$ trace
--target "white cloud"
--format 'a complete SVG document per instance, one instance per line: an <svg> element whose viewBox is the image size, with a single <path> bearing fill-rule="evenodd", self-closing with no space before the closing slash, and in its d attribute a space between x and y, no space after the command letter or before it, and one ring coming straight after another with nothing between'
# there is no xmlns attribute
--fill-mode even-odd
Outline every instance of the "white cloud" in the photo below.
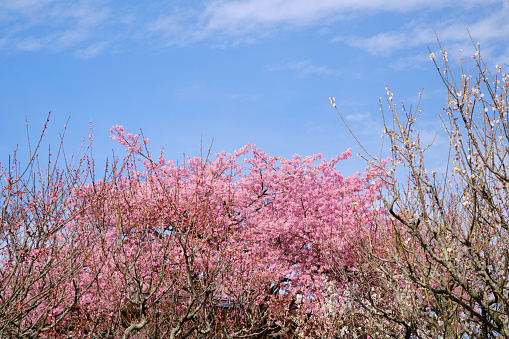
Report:
<svg viewBox="0 0 509 339"><path fill-rule="evenodd" d="M41 39L38 39L29 37L24 39L19 40L15 43L15 47L20 50L23 51L37 51L43 48L44 45L46 45L45 41Z"/></svg>
<svg viewBox="0 0 509 339"><path fill-rule="evenodd" d="M468 12L469 8L486 8L505 1L501 0L396 0L216 0L189 3L185 1L170 4L160 1L154 1L149 4L117 3L106 0L71 1L61 0L0 0L0 38L4 41L3 48L30 50L50 50L75 49L77 56L92 45L108 42L103 48L111 46L111 41L117 39L148 41L155 38L164 44L187 44L208 39L217 45L255 42L283 31L313 27L319 28L330 27L330 23L373 15L382 16L386 13L415 13L427 10L432 13L427 18L433 20L390 31L382 31L371 36L348 36L349 32L339 32L340 36L334 39L365 50L373 54L389 55L394 51L434 42L435 27L443 39L459 36L465 37L466 26L470 27L473 37L480 36L503 40L508 29L507 11L500 11L488 17L462 23L438 23L432 14L440 9L440 19L446 12L450 19L456 17L456 11ZM308 73L325 74L331 70L301 64L292 66ZM411 14L414 18L419 16Z"/></svg>
<svg viewBox="0 0 509 339"><path fill-rule="evenodd" d="M291 70L295 70L302 74L307 75L315 74L316 75L324 75L328 76L335 75L339 75L343 73L342 71L329 68L330 67L316 65L307 60L299 61L289 62L274 66L268 68L270 71L290 69Z"/></svg>
<svg viewBox="0 0 509 339"><path fill-rule="evenodd" d="M4 46L10 44L19 50L36 52L34 51L46 50L54 52L70 47L74 47L87 39L90 35L85 29L70 29L60 32L56 32L48 34L43 34L39 36L31 36L19 38L12 38L10 41L6 39Z"/></svg>
<svg viewBox="0 0 509 339"><path fill-rule="evenodd" d="M370 112L366 112L364 113L350 114L345 116L346 120L358 122L366 121L370 119L371 119L371 114Z"/></svg>
<svg viewBox="0 0 509 339"><path fill-rule="evenodd" d="M299 0L251 0L249 1L225 1L216 2L208 6L204 16L210 17L208 27L214 29L237 24L241 22L250 24L263 23L302 22L308 22L347 12L360 10L377 11L394 11L398 12L437 7L447 7L454 3L458 5L457 1L437 0L408 0L404 1L398 0L323 0L319 1ZM497 2L499 0L481 0L461 1L461 6L468 6L481 3L485 4Z"/></svg>
<svg viewBox="0 0 509 339"><path fill-rule="evenodd" d="M173 8L170 13L158 14L157 18L147 24L145 28L149 33L158 35L168 44L186 44L201 40L201 38L195 37L199 34L199 30L196 25L196 19L198 15L195 11L178 8Z"/></svg>
<svg viewBox="0 0 509 339"><path fill-rule="evenodd" d="M465 0L460 2L453 0L333 0L310 1L306 0L250 0L248 1L216 1L208 6L202 15L203 29L207 33L220 32L232 35L238 35L281 24L286 24L296 26L303 26L320 21L336 21L353 12L405 12L418 10L420 11L427 8L439 8L456 7L467 8L476 5L484 5L500 2L500 0Z"/></svg>
<svg viewBox="0 0 509 339"><path fill-rule="evenodd" d="M423 70L429 65L430 61L430 56L424 53L411 56L407 56L401 57L396 60L391 62L389 66L393 69L398 71L402 71L410 69L419 69Z"/></svg>
<svg viewBox="0 0 509 339"><path fill-rule="evenodd" d="M398 30L387 31L379 33L370 37L348 36L343 35L333 38L331 42L343 42L364 50L374 55L381 55L388 56L399 50L407 50L415 46L428 45L434 45L437 41L437 35L442 43L447 43L448 50L455 51L462 49L471 49L472 43L468 34L470 33L474 41L483 44L487 43L493 40L509 41L509 7L506 3L500 10L483 17L481 12L474 18L478 21L472 21L472 17L445 17L441 22L437 22L434 26L429 24L417 24L413 23ZM398 68L406 68L400 62L392 65Z"/></svg>
<svg viewBox="0 0 509 339"><path fill-rule="evenodd" d="M323 28L335 22L356 19L367 15L380 16L388 13L415 14L410 17L419 18L424 11L433 12L421 26L405 27L401 30L384 32L370 37L353 37L343 34L336 39L367 50L371 53L389 55L390 51L404 48L409 44L416 46L425 42L434 41L434 27L444 27L438 20L436 14L440 11L438 18L457 18L457 13L469 12L473 9L486 8L500 3L504 0L464 0L460 2L456 0L318 0L214 0L209 2L203 1L188 8L175 7L165 8L157 13L157 17L145 25L147 31L157 35L169 44L187 44L204 40L211 40L215 43L230 45L230 44L255 42L265 38L270 38L282 31L295 30L312 27Z"/></svg>
<svg viewBox="0 0 509 339"><path fill-rule="evenodd" d="M98 42L100 43L95 43L91 45L84 49L78 50L74 53L75 56L81 59L88 59L100 53L108 44L108 42Z"/></svg>
<svg viewBox="0 0 509 339"><path fill-rule="evenodd" d="M101 0L73 2L58 0L45 0L39 1L23 0L17 1L0 1L0 18L6 19L0 24L1 31L0 36L5 42L3 46L25 51L37 51L42 50L57 51L69 48L75 48L89 39L95 39L98 34L98 29L109 21L111 16L109 10Z"/></svg>
<svg viewBox="0 0 509 339"><path fill-rule="evenodd" d="M371 140L375 134L377 138L381 135L384 129L382 122L381 116L374 116L369 112L365 112L363 113L353 113L345 115L346 122L353 131L357 131L358 136L362 136L366 137L369 136Z"/></svg>
<svg viewBox="0 0 509 339"><path fill-rule="evenodd" d="M52 2L55 2L55 0L4 0L0 2L0 9L2 8L13 11L26 10L32 10L37 9L43 6Z"/></svg>

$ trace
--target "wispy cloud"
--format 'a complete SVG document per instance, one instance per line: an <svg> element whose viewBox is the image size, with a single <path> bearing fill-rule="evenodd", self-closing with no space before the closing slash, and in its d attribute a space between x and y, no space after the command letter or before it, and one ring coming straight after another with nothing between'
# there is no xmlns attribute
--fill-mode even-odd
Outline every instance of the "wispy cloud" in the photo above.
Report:
<svg viewBox="0 0 509 339"><path fill-rule="evenodd" d="M202 35L207 36L218 33L232 36L236 36L261 32L277 26L301 27L313 24L323 24L340 20L354 13L373 14L383 12L407 12L426 9L439 9L453 7L467 8L477 5L485 6L491 4L500 2L500 0L467 0L460 2L449 0L328 0L319 1L299 0L249 0L247 1L215 1L208 5L200 17L201 25Z"/></svg>
<svg viewBox="0 0 509 339"><path fill-rule="evenodd" d="M360 112L349 114L345 116L346 121L352 130L358 131L358 134L364 136L368 136L372 138L374 133L378 137L383 131L383 126L382 121L379 117L375 117L369 112Z"/></svg>
<svg viewBox="0 0 509 339"><path fill-rule="evenodd" d="M506 39L509 26L507 11L499 11L491 15L480 15L474 20L466 19L458 24L456 11L466 11L470 8L486 8L506 1L500 0L407 0L323 0L319 1L299 0L221 0L169 3L156 1L141 5L129 2L121 3L105 0L76 1L58 0L2 0L0 4L0 39L4 42L0 48L24 51L73 49L77 57L87 49L102 52L113 46L112 41L122 39L129 42L136 40L158 45L187 44L206 40L221 45L255 42L285 32L311 27L322 28L357 17L383 15L387 13L408 13L428 11L429 23L409 23L399 29L379 32L371 36L354 35L350 31L338 32L333 41L346 43L377 55L389 55L395 51L433 42L435 29L443 39L455 40L459 36L464 37L468 26L474 38ZM331 70L312 67L306 64L296 65L295 69L299 68L302 72L326 74ZM441 13L440 23L432 15L439 9ZM450 19L443 19L442 14L448 12Z"/></svg>
<svg viewBox="0 0 509 339"><path fill-rule="evenodd" d="M0 4L0 9L15 11L32 11L44 6L50 3L55 2L55 0L3 0Z"/></svg>
<svg viewBox="0 0 509 339"><path fill-rule="evenodd" d="M98 42L100 43L95 43L91 45L90 45L84 49L77 50L74 54L77 57L81 59L89 59L100 53L101 51L105 49L108 44L108 42Z"/></svg>
<svg viewBox="0 0 509 339"><path fill-rule="evenodd" d="M88 40L96 40L100 30L111 18L110 10L103 1L90 1L70 2L58 0L31 0L11 1L0 1L0 18L4 19L0 25L0 37L4 42L3 47L25 51L37 51L41 50L54 51L79 47Z"/></svg>
<svg viewBox="0 0 509 339"><path fill-rule="evenodd" d="M39 39L31 38L26 38L24 39L18 40L15 44L16 48L22 51L36 51L41 49L45 44L44 42Z"/></svg>
<svg viewBox="0 0 509 339"><path fill-rule="evenodd" d="M256 42L274 37L284 33L311 27L319 29L330 28L355 19L370 17L380 21L382 16L388 13L401 14L402 20L408 19L402 26L390 31L379 31L371 36L357 35L350 30L339 31L332 42L342 42L365 50L372 54L388 56L396 51L434 43L436 30L444 40L450 36L468 38L467 27L482 38L492 36L502 40L508 21L507 15L499 12L490 16L485 13L493 13L494 8L507 6L504 0L466 0L459 2L455 0L329 0L314 1L304 0L214 0L209 2L201 1L187 7L167 6L161 10L144 25L145 32L152 38L159 39L166 45L185 45L201 41L208 41L221 46ZM457 13L474 13L474 17L462 17ZM417 20L421 16L426 13L425 19Z"/></svg>
<svg viewBox="0 0 509 339"><path fill-rule="evenodd" d="M326 66L319 66L314 64L308 60L303 60L301 61L286 62L278 65L269 67L269 71L284 70L294 70L301 74L306 75L319 75L330 76L341 75L343 72L339 70L333 69Z"/></svg>
<svg viewBox="0 0 509 339"><path fill-rule="evenodd" d="M455 6L469 7L478 4L486 4L499 2L499 0L469 0L460 2L449 0L408 0L404 1L398 0L327 0L319 1L297 0L250 0L248 1L215 1L207 7L204 16L207 20L207 29L232 31L232 28L241 28L245 31L259 26L284 23L303 25L326 18L333 20L341 19L338 15L360 10L376 12L383 11L390 11L403 12L417 10L421 10L425 8L441 8Z"/></svg>
<svg viewBox="0 0 509 339"><path fill-rule="evenodd" d="M388 56L400 50L407 50L419 45L430 45L435 43L438 37L442 43L446 43L451 49L463 49L471 47L471 42L468 34L470 33L474 41L484 44L494 40L509 42L509 7L506 3L505 6L501 6L499 11L483 16L482 12L478 13L474 18L470 17L445 17L434 25L422 23L411 23L404 27L398 30L387 31L379 33L370 37L340 35L332 39L332 42L342 42L347 44L364 50L373 55L379 55ZM407 68L400 62L392 65L397 68Z"/></svg>
<svg viewBox="0 0 509 339"><path fill-rule="evenodd" d="M199 17L200 11L195 8L186 8L178 7L166 8L160 9L158 6L157 9L153 9L153 11L157 11L153 19L146 23L144 28L149 35L155 35L166 42L166 44L186 44L202 40L202 38L197 36L201 35L199 25Z"/></svg>
<svg viewBox="0 0 509 339"><path fill-rule="evenodd" d="M398 50L406 49L425 43L431 43L435 38L435 34L431 29L425 28L414 28L411 32L403 31L397 31L383 32L368 38L356 37L349 37L339 36L332 39L332 42L344 42L352 46L365 50L371 54L376 55L382 55L387 56Z"/></svg>
<svg viewBox="0 0 509 339"><path fill-rule="evenodd" d="M430 58L428 54L422 53L420 54L400 57L394 61L389 64L391 68L397 71L403 71L411 69L418 69L422 70L429 66L430 62Z"/></svg>
<svg viewBox="0 0 509 339"><path fill-rule="evenodd" d="M370 112L366 112L364 113L350 114L345 116L345 118L349 121L353 121L357 122L366 121L367 119L371 119L371 114Z"/></svg>

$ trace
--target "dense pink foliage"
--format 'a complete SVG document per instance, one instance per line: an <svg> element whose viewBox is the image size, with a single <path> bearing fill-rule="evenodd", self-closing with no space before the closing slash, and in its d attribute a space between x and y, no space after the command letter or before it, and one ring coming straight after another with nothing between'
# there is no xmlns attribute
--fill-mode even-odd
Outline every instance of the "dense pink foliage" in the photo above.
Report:
<svg viewBox="0 0 509 339"><path fill-rule="evenodd" d="M65 253L72 253L77 266L60 286L60 293L65 294L58 306L46 307L51 297L27 314L37 319L39 311L48 313L33 330L44 328L47 333L71 333L120 335L162 333L172 338L191 333L219 333L223 336L239 337L263 331L282 331L289 327L288 316L297 312L308 314L325 312L322 301L331 297L323 282L334 280L329 264L331 255L345 267L356 266L356 243L374 227L373 205L382 186L381 171L369 167L364 175L344 177L335 166L350 155L350 150L328 162L319 154L304 158L296 155L291 159L273 158L250 143L232 154L218 153L215 159L189 157L179 166L161 156L154 162L147 147L148 139L125 133L120 125L112 128L112 137L126 147L127 155L122 162L113 163L102 180L83 186L72 186L72 206L82 206L79 212L56 233L59 237L73 237L73 241L62 241L58 256L39 247L31 252L41 260L58 260ZM8 275L9 260L17 260L3 251L2 276ZM48 274L58 275L67 269L64 264L47 269ZM3 299L10 293L9 286L1 291ZM344 282L336 281L339 293ZM218 305L229 312L220 312ZM46 281L39 279L34 286ZM28 292L37 294L37 288ZM59 326L47 326L52 322Z"/></svg>

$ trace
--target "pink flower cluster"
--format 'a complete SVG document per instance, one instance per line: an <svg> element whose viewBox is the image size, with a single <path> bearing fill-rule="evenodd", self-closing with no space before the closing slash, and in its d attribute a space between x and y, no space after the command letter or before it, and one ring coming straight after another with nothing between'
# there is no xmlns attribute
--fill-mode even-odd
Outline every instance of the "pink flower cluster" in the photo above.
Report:
<svg viewBox="0 0 509 339"><path fill-rule="evenodd" d="M377 201L384 170L368 167L365 174L344 177L336 167L339 162L351 156L350 150L328 161L319 154L304 158L296 155L291 159L275 158L249 144L231 154L219 152L215 159L188 157L180 167L160 156L157 162L151 160L147 146L148 140L125 132L121 126L113 126L112 137L126 147L128 154L123 161L108 166L111 170L102 180L86 185L75 185L70 198L75 212L58 233L61 253L56 253L50 239L29 254L46 270L46 275L58 283L59 291L48 290L44 301L26 314L42 333L61 333L86 334L111 332L114 336L139 331L149 336L158 331L178 337L187 331L226 331L237 335L256 332L263 328L275 331L290 325L283 320L296 312L322 312L321 302L330 296L324 283L335 279L329 259L333 256L345 267L355 267L357 260L355 247L357 242L379 225L372 205ZM50 283L46 278L39 278L27 294L33 298ZM145 159L141 168L137 162L140 157ZM338 291L345 282L337 280ZM47 265L54 259L58 266ZM4 263L0 267L5 271L9 267ZM59 224L66 218L60 215Z"/></svg>

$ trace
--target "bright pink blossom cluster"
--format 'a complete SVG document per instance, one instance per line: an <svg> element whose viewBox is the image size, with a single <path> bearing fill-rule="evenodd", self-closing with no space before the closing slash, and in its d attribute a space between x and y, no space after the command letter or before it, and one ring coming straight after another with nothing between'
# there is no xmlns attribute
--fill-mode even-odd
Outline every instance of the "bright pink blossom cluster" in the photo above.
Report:
<svg viewBox="0 0 509 339"><path fill-rule="evenodd" d="M296 155L291 159L273 158L250 143L233 154L223 152L216 154L215 159L189 157L179 166L161 156L154 163L147 148L148 139L125 133L121 126L114 126L112 137L126 147L128 153L123 162L114 163L103 179L87 185L74 187L72 198L79 211L58 234L62 238L73 237L78 241L62 241L61 251L73 253L73 271L60 275L68 280L60 284L59 304L49 308L50 298L28 314L48 333L68 332L73 334L108 333L127 337L132 333L151 335L162 333L175 338L190 333L232 333L237 336L264 331L281 331L292 326L285 319L296 312L324 312L321 301L331 297L324 283L336 279L329 264L332 256L346 268L356 266L356 243L375 228L379 222L373 207L383 183L383 170L372 167L362 174L344 177L335 166L351 155L350 150L327 162L320 154L303 158ZM51 260L55 254L41 246L30 253L40 260ZM56 277L67 268L63 264L49 269L47 273ZM343 281L336 280L337 291L341 293ZM42 312L52 311L41 319L38 309ZM47 283L45 279L40 279L34 285ZM8 270L7 262L2 265L2 270ZM145 159L140 167L139 158ZM30 293L37 295L37 288Z"/></svg>

